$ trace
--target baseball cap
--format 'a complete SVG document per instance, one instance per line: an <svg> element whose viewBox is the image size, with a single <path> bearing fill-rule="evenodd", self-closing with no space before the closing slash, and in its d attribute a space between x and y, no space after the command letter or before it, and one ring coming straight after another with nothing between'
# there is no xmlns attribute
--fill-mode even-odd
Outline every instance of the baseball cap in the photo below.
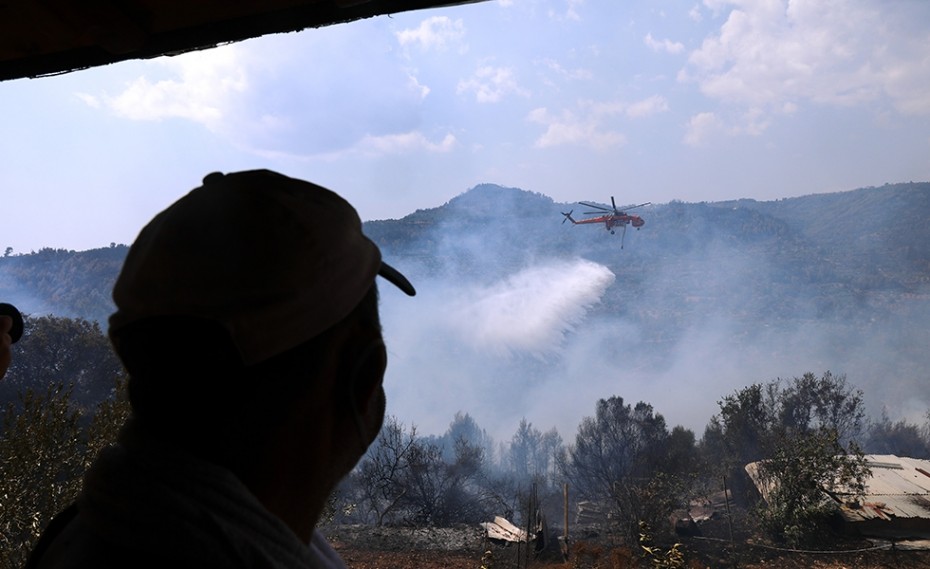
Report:
<svg viewBox="0 0 930 569"><path fill-rule="evenodd" d="M217 172L206 175L202 184L155 216L141 231L129 250L112 293L117 310L108 319L111 338L126 326L154 317L191 316L216 321L226 329L245 365L255 364L310 340L346 317L361 301L379 274L411 297L416 290L402 273L382 261L380 249L362 232L362 223L355 209L339 195L321 186L268 170L253 170L225 174Z"/></svg>

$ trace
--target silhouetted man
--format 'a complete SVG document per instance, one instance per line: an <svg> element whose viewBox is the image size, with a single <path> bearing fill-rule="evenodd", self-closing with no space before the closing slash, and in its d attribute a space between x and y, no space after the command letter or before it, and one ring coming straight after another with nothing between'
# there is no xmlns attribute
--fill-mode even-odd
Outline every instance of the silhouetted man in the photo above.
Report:
<svg viewBox="0 0 930 569"><path fill-rule="evenodd" d="M315 529L327 499L341 478L352 469L379 432L386 408L382 381L387 361L380 327L376 278L379 274L411 296L416 293L405 277L382 261L378 248L363 234L357 212L338 195L314 184L265 170L206 176L204 183L151 220L132 245L112 293L117 309L108 322L110 338L128 373L132 416L120 433L118 444L101 452L87 473L79 500L51 523L29 561L35 568L171 568L251 567L274 568L343 567L341 560Z"/></svg>

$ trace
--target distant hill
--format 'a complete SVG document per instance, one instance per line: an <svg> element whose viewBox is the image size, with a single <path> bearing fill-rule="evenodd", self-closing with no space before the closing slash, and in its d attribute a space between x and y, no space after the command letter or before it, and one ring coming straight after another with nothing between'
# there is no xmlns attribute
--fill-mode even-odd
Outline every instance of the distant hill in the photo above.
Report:
<svg viewBox="0 0 930 569"><path fill-rule="evenodd" d="M437 208L418 211L399 220L367 222L366 231L392 258L407 257L411 270L429 278L438 270L457 278L495 278L540 256L583 257L604 264L623 277L614 290L616 300L642 298L642 286L658 271L678 274L662 284L671 288L669 302L697 295L710 295L704 301L718 311L733 302L726 281L740 269L740 291L752 290L764 320L780 315L798 318L801 303L816 310L815 317L873 318L855 298L881 291L880 306L886 308L902 295L923 295L930 280L930 183L912 183L764 202L750 200L710 203L674 202L637 209L647 222L642 231L627 230L624 250L620 250L620 235L610 235L602 226L562 224L561 211L585 209L577 204L557 204L544 195L487 184L480 185ZM765 272L751 271L764 261Z"/></svg>
<svg viewBox="0 0 930 569"><path fill-rule="evenodd" d="M0 301L14 304L26 315L51 315L100 321L102 325L113 310L111 295L113 284L128 251L128 245L114 245L109 247L78 252L71 250L45 248L29 254L8 255L0 258Z"/></svg>
<svg viewBox="0 0 930 569"><path fill-rule="evenodd" d="M637 210L647 222L642 231L627 230L624 250L619 250L620 235L610 235L601 225L574 226L564 222L560 212L585 208L576 204L557 203L542 194L490 184L480 184L439 207L415 211L401 219L365 222L365 232L393 259L402 258L409 271L422 277L448 276L493 279L540 256L583 257L605 265L623 278L616 288L614 300L641 297L639 288L658 270L679 273L672 286L681 298L689 296L689 281L694 281L693 293L709 293L715 310L726 304L727 286L710 289L705 285L725 279L738 260L769 261L768 272L753 288L773 314L786 314L802 299L818 306L817 316L872 318L854 298L881 290L883 308L900 296L926 295L930 272L930 183L908 183L769 201L744 200L693 203L677 202L648 206ZM125 244L84 251L52 249L0 257L0 300L14 303L27 313L79 317L104 322L113 309L110 292L128 248Z"/></svg>
<svg viewBox="0 0 930 569"><path fill-rule="evenodd" d="M716 203L715 206L751 209L784 221L790 229L801 235L817 248L820 255L835 259L835 263L855 273L854 278L865 279L875 284L880 281L890 286L897 284L913 287L926 286L930 265L930 183L909 183L867 188L841 193L816 195L765 202L746 200Z"/></svg>
<svg viewBox="0 0 930 569"><path fill-rule="evenodd" d="M656 403L659 409L672 409L673 421L686 417L698 424L709 416L717 399L737 387L808 371L846 373L852 384L866 389L871 413L922 419L930 406L930 192L930 183L913 183L764 202L754 201L655 204L636 210L646 221L641 231L627 230L622 251L619 234L611 235L601 226L563 224L561 212L584 212L583 205L558 203L536 193L489 185L479 186L436 208L418 211L400 220L367 223L366 232L383 245L386 255L422 286L446 287L446 283L497 283L522 270L552 259L586 259L607 267L617 277L581 325L567 325L565 343L556 368L549 361L521 360L517 368L500 367L490 373L510 378L506 384L497 383L495 396L511 402L520 390L502 390L501 385L551 386L553 394L562 392L561 381L576 382L576 395L615 393ZM513 326L502 307L502 326Z"/></svg>
<svg viewBox="0 0 930 569"><path fill-rule="evenodd" d="M557 329L564 347L559 370L532 349L509 364L503 359L478 373L505 376L514 395L557 372L591 390L627 389L634 378L641 397L669 395L665 377L674 376L710 398L723 396L732 386L771 379L773 374L833 370L874 391L873 403L923 413L930 405L930 223L930 183L908 183L770 201L742 200L719 202L653 204L635 210L646 222L641 231L627 230L624 243L601 226L564 223L563 211L583 218L585 206L555 202L543 194L481 183L439 207L416 211L400 219L365 222L365 232L382 247L385 257L411 277L421 293L415 300L414 320L440 326L426 335L431 345L417 347L424 352L450 350L449 358L468 357L467 348L456 348L455 326L467 328L471 322L439 323L439 319L489 318L486 313L465 310L466 288L491 294L519 274L528 279L551 278L552 273L534 273L531 268L554 263L571 271L579 259L605 267L616 277L591 306L580 307L572 314L561 308L550 317L568 319L553 326L546 309L571 297L571 290L547 290L542 298L531 290L507 298L517 306L493 308L506 316L543 317L537 326ZM128 248L117 245L81 252L48 249L0 258L0 301L14 303L27 314L80 317L105 323L113 308L109 293ZM494 326L512 326L513 319L480 323L493 335ZM675 392L682 406L689 404L689 392ZM612 388L593 383L603 377L617 384ZM577 352L582 360L577 366L566 360ZM558 286L585 286L579 279ZM445 360L435 369L452 370ZM431 304L430 294L441 296L437 304ZM578 196L600 202L604 197Z"/></svg>

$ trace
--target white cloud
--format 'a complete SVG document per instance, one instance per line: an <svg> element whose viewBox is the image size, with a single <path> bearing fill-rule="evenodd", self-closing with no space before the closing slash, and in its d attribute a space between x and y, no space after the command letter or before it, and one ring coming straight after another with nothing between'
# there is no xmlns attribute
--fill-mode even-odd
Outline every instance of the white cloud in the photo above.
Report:
<svg viewBox="0 0 930 569"><path fill-rule="evenodd" d="M582 19L577 9L580 6L584 4L585 0L564 0L565 8L563 11L558 11L552 8L549 12L549 17L555 20L564 20L579 21Z"/></svg>
<svg viewBox="0 0 930 569"><path fill-rule="evenodd" d="M702 146L708 138L716 132L720 132L723 128L720 120L713 112L702 112L691 117L686 127L686 133L684 139L685 144L692 146Z"/></svg>
<svg viewBox="0 0 930 569"><path fill-rule="evenodd" d="M453 20L445 16L433 16L421 22L417 28L411 29L406 29L396 33L397 40L403 47L412 44L417 45L423 50L432 50L445 51L451 44L459 45L460 49L464 49L462 42L465 35L465 28L461 19Z"/></svg>
<svg viewBox="0 0 930 569"><path fill-rule="evenodd" d="M367 152L402 147L401 140L411 145L409 133L419 129L421 104L431 91L398 54L384 48L394 42L393 33L385 33L380 42L357 44L363 33L360 29L337 34L333 29L311 34L272 35L250 41L172 57L159 58L144 63L145 75L129 80L115 96L78 94L90 106L97 100L116 115L131 120L155 120L175 118L196 122L224 141L245 152L264 157L340 157L352 152L369 136ZM419 147L437 152L444 147L442 142L430 143L424 138ZM333 58L330 54L344 52L350 46L354 58ZM395 135L394 145L384 143Z"/></svg>
<svg viewBox="0 0 930 569"><path fill-rule="evenodd" d="M567 4L566 17L573 20L580 20L581 18L577 10L579 6L583 5L585 0L566 0Z"/></svg>
<svg viewBox="0 0 930 569"><path fill-rule="evenodd" d="M685 48L684 44L677 42L673 42L669 39L660 40L655 40L649 32L644 39L644 43L655 52L662 51L672 54L677 54L683 52Z"/></svg>
<svg viewBox="0 0 930 569"><path fill-rule="evenodd" d="M758 108L749 108L735 113L726 113L702 112L691 117L685 127L684 143L696 147L704 145L710 137L719 134L730 136L744 135L755 136L761 135L770 127L772 120L772 114ZM792 112L789 107L785 112Z"/></svg>
<svg viewBox="0 0 930 569"><path fill-rule="evenodd" d="M695 4L691 9L688 14L691 19L696 22L700 22L704 19L699 5Z"/></svg>
<svg viewBox="0 0 930 569"><path fill-rule="evenodd" d="M541 60L541 63L556 74L564 78L572 80L591 80L594 76L593 72L589 69L583 68L567 69L558 62L549 58Z"/></svg>
<svg viewBox="0 0 930 569"><path fill-rule="evenodd" d="M688 69L679 75L680 79L696 81L705 96L768 113L778 113L785 109L794 110L799 101L840 106L852 106L886 102L899 112L907 114L930 114L930 34L924 26L930 16L930 4L922 2L897 2L890 5L880 2L845 0L774 0L754 2L743 0L704 1L709 8L719 11L730 10L725 22L717 33L705 39L701 47L690 54ZM752 131L754 126L747 124L742 129ZM756 120L757 127L767 122Z"/></svg>
<svg viewBox="0 0 930 569"><path fill-rule="evenodd" d="M183 118L197 122L212 130L217 129L225 117L226 104L232 96L247 90L248 80L236 46L231 45L186 54L171 58L160 58L153 63L168 69L175 74L177 78L153 81L143 76L134 80L118 95L104 98L105 103L116 115L133 120L159 120L167 118Z"/></svg>
<svg viewBox="0 0 930 569"><path fill-rule="evenodd" d="M519 86L511 68L504 67L482 66L477 69L471 78L460 81L457 87L457 93L474 92L478 103L496 103L501 101L505 95L512 94L528 96L528 92Z"/></svg>
<svg viewBox="0 0 930 569"><path fill-rule="evenodd" d="M759 108L750 108L744 112L736 132L740 134L744 133L750 135L757 136L762 134L771 125L771 115Z"/></svg>
<svg viewBox="0 0 930 569"><path fill-rule="evenodd" d="M90 94L84 93L76 93L75 95L82 101L87 105L92 108L97 109L101 108L103 104L99 97Z"/></svg>
<svg viewBox="0 0 930 569"><path fill-rule="evenodd" d="M620 101L595 101L587 100L579 101L577 113L567 109L558 114L553 114L545 108L537 108L528 113L527 120L544 125L547 129L535 142L535 147L544 148L565 145L576 145L587 146L597 150L603 150L626 143L626 136L610 127L615 117L623 116L633 119L646 117L669 110L665 97L656 95L631 104Z"/></svg>
<svg viewBox="0 0 930 569"><path fill-rule="evenodd" d="M655 95L646 99L630 104L625 111L626 115L631 118L640 118L649 116L669 110L668 102L665 98L659 95Z"/></svg>
<svg viewBox="0 0 930 569"><path fill-rule="evenodd" d="M378 136L365 136L357 146L356 150L362 153L382 155L387 154L405 154L418 151L424 151L432 153L444 153L449 152L457 146L457 139L451 133L445 135L441 141L437 142L430 141L423 133L416 131L407 133Z"/></svg>
<svg viewBox="0 0 930 569"><path fill-rule="evenodd" d="M421 84L416 76L411 73L408 75L411 87L415 92L419 93L421 98L424 99L428 96L431 90L428 86Z"/></svg>
<svg viewBox="0 0 930 569"><path fill-rule="evenodd" d="M544 148L566 145L577 145L586 146L599 150L605 150L612 147L624 144L627 140L623 134L615 131L607 130L595 115L579 116L569 110L565 110L558 115L554 115L544 108L537 108L530 112L527 119L545 126L547 130L535 141L535 147Z"/></svg>

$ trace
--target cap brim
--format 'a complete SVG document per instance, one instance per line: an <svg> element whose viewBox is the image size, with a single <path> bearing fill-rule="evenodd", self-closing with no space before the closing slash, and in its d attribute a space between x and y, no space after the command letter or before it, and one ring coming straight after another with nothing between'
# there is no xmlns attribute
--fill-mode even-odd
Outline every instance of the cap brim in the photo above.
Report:
<svg viewBox="0 0 930 569"><path fill-rule="evenodd" d="M405 293L410 296L415 296L416 292L414 287L405 276L396 269L382 261L379 272L379 275L386 279Z"/></svg>

